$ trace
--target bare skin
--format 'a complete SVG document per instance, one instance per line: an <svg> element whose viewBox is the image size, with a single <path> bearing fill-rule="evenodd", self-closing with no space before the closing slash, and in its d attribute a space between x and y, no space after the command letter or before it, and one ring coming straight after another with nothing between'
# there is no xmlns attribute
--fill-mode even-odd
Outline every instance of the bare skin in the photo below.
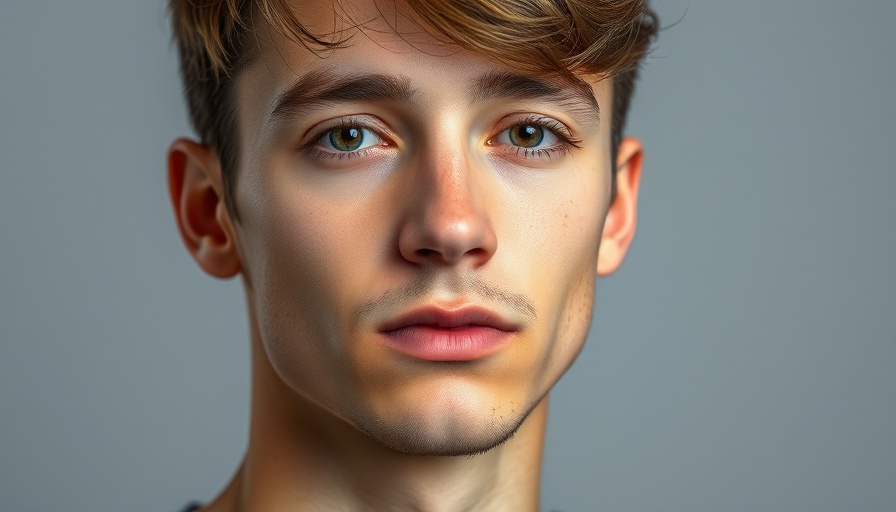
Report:
<svg viewBox="0 0 896 512"><path fill-rule="evenodd" d="M520 72L434 39L406 14L384 16L370 0L348 1L354 20L367 20L357 29L335 27L328 1L303 6L302 19L309 27L356 31L354 44L321 58L265 28L258 30L261 53L237 78L236 103L241 146L235 206L240 220L233 219L225 205L220 164L213 149L182 138L169 151L170 191L180 232L189 251L207 273L220 277L241 276L245 287L252 342L252 403L250 437L245 460L228 486L206 511L292 510L536 511L548 392L580 353L590 322L596 275L610 275L620 264L634 235L642 148L636 139L625 138L617 154L616 196L611 198L610 83L590 77L587 95L556 77L538 78L561 93L523 97L506 85ZM485 351L441 350L409 353L388 325L421 308L450 314L474 309L500 319L501 329L473 329L472 338L499 330L496 341L486 335ZM362 77L352 95L338 94L338 86ZM384 20L403 20L394 27Z"/></svg>

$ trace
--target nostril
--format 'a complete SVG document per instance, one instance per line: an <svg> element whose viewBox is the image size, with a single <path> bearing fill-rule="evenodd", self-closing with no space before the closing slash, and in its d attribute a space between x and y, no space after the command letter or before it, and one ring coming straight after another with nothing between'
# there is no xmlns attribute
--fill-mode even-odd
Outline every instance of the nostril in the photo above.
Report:
<svg viewBox="0 0 896 512"><path fill-rule="evenodd" d="M436 209L423 211L417 210L404 219L398 237L399 252L404 259L415 264L455 265L468 259L475 262L477 266L489 260L497 245L495 234L487 216L483 211L473 210L463 212L451 211L446 212ZM423 202L428 209L431 203Z"/></svg>

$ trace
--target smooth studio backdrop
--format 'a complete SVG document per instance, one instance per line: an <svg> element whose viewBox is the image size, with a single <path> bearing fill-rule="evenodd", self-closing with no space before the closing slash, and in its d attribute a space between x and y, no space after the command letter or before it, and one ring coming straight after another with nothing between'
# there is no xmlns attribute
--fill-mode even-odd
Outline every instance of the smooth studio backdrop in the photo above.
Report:
<svg viewBox="0 0 896 512"><path fill-rule="evenodd" d="M552 395L543 484L543 509L569 511L896 511L896 57L896 1L655 1L666 29L646 65L628 126L647 146L638 235L621 272L599 282L594 322L586 350ZM248 413L248 337L240 284L207 278L181 247L167 200L163 168L167 144L189 132L162 2L142 0L3 0L0 4L0 511L173 511L191 499L208 500L226 483L244 451Z"/></svg>

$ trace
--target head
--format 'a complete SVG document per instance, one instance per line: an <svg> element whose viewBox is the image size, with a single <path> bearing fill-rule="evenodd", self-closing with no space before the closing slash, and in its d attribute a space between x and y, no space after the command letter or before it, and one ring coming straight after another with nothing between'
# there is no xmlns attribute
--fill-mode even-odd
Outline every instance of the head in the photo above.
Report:
<svg viewBox="0 0 896 512"><path fill-rule="evenodd" d="M416 454L459 454L486 450L509 437L577 357L590 324L596 275L611 274L621 263L633 235L641 153L638 141L621 136L639 65L658 27L645 1L520 1L266 0L171 0L171 11L190 116L201 141L178 140L169 153L170 189L181 234L199 265L216 277L243 276L255 342L271 375L297 400L309 402L391 448Z"/></svg>

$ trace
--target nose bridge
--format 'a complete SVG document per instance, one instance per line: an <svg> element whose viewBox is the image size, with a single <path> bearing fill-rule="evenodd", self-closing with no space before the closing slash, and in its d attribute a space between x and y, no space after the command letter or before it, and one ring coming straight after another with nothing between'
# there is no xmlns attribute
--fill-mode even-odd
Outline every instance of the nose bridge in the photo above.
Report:
<svg viewBox="0 0 896 512"><path fill-rule="evenodd" d="M444 264L454 264L469 256L480 264L489 259L494 252L497 243L489 214L487 202L476 164L472 161L465 135L458 130L442 129L442 136L427 141L415 156L409 175L414 177L409 181L410 189L406 191L412 204L401 231L400 250L405 259L418 263L425 261L434 261Z"/></svg>
<svg viewBox="0 0 896 512"><path fill-rule="evenodd" d="M427 197L424 203L432 210L428 213L444 222L469 222L468 218L478 209L474 178L466 149L453 144L448 148L433 148L422 156L420 169L424 183L424 193Z"/></svg>

